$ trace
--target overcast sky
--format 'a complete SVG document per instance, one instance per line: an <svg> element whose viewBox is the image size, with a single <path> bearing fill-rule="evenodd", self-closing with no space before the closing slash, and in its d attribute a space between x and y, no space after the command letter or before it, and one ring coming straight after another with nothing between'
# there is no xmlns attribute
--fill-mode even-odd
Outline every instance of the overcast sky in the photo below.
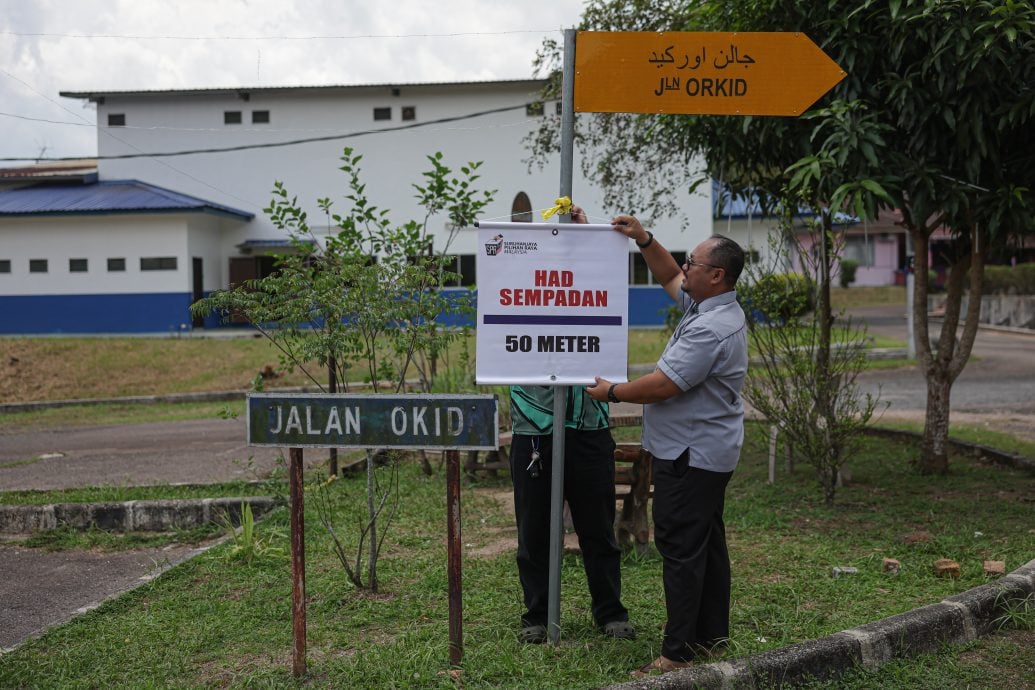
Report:
<svg viewBox="0 0 1035 690"><path fill-rule="evenodd" d="M0 0L0 159L96 155L95 111L81 100L60 98L59 91L98 91L224 87L455 81L530 78L536 49L546 37L562 38L561 31L578 23L583 0L524 0L518 3L481 0L131 0ZM0 161L0 166L17 166L17 162Z"/></svg>

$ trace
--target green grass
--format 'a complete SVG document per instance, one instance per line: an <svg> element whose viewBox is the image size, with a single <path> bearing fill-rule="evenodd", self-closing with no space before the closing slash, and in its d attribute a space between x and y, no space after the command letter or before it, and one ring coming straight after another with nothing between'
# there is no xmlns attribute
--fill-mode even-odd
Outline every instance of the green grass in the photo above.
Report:
<svg viewBox="0 0 1035 690"><path fill-rule="evenodd" d="M213 523L189 529L181 529L168 532L114 532L98 529L81 530L70 528L59 528L37 532L26 538L15 543L24 548L39 548L52 551L74 550L87 550L114 551L162 547L172 544L198 544L225 531L218 524Z"/></svg>
<svg viewBox="0 0 1035 690"><path fill-rule="evenodd" d="M949 437L963 442L985 446L1004 452L1019 455L1031 459L1035 459L1035 444L1008 434L977 426L950 423ZM880 420L874 425L878 426L922 433L924 424L919 421L915 422L903 420Z"/></svg>
<svg viewBox="0 0 1035 690"><path fill-rule="evenodd" d="M829 634L937 601L986 582L981 560L1005 560L1010 571L1031 559L1035 549L1030 503L1035 481L1030 475L953 456L949 476L920 478L907 467L917 448L884 439L867 439L863 456L852 462L853 482L839 492L837 506L827 509L809 469L802 465L794 474L779 471L776 486L766 484L766 439L762 428L751 424L744 456L728 490L726 517L733 569L731 658ZM281 551L247 564L229 559L226 545L178 567L150 583L0 658L0 687L107 686L290 686L291 625L286 510L279 509L257 527L259 539L269 536ZM312 512L306 516L309 687L456 687L442 672L448 668L444 486L441 473L426 479L411 462L403 466L400 511L387 541L380 570L383 592L374 596L352 588L329 550L329 540ZM465 649L463 683L465 688L593 688L628 679L628 671L657 655L664 615L660 559L653 553L623 561L623 597L641 634L636 641L606 640L593 628L580 558L566 555L562 573L562 644L524 647L516 640L522 604L512 546L491 557L465 556L463 567ZM469 553L513 536L512 518L490 494L507 490L510 482L487 480L463 489L463 540ZM336 482L329 488L342 492L340 524L348 538L363 511L363 477ZM960 580L935 578L930 564L947 556L963 566ZM1029 646L1003 654L1030 668L1035 654ZM895 578L880 572L883 556L901 560L902 572ZM830 575L833 566L857 566L859 576L835 579ZM923 531L928 540L906 539ZM961 677L948 668L946 681Z"/></svg>
<svg viewBox="0 0 1035 690"><path fill-rule="evenodd" d="M244 414L244 400L221 402L186 402L143 404L139 403L93 404L64 406L24 412L7 412L0 416L0 432L22 432L42 429L66 427L115 425L178 421Z"/></svg>
<svg viewBox="0 0 1035 690"><path fill-rule="evenodd" d="M159 500L215 498L231 496L278 496L286 494L286 483L273 481L255 482L231 482L201 485L165 485L122 487L115 486L93 487L40 491L0 491L0 505L41 505L59 503L116 502L139 500Z"/></svg>
<svg viewBox="0 0 1035 690"><path fill-rule="evenodd" d="M965 645L948 647L936 654L925 654L915 658L893 660L875 670L853 669L837 680L836 687L841 690L941 690L951 688L1030 690L1035 687L1035 669L1031 651L1035 646L1035 634L1029 628L1018 630L1003 630ZM825 690L832 685L827 681L802 685L803 690Z"/></svg>

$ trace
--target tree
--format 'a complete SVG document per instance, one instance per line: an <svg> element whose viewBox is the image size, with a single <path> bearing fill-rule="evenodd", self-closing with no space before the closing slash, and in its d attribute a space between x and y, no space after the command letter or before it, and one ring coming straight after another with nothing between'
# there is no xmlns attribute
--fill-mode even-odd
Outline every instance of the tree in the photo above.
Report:
<svg viewBox="0 0 1035 690"><path fill-rule="evenodd" d="M823 241L818 236L825 231L820 219L809 222L812 246L805 247L784 218L782 237L770 237L772 248L767 261L746 266L747 288L738 294L744 304L755 353L745 382L744 396L759 413L781 430L788 444L814 468L827 505L833 505L843 467L861 447L861 430L869 423L878 405L878 396L862 393L855 380L865 365L865 328L854 325L850 317L842 318L834 332L838 336L836 346L822 342L827 335L821 327L822 312L809 308L808 277L826 274L839 259L836 254L814 253L810 249ZM777 273L786 262L785 253L794 252L806 276ZM796 289L803 282L806 289Z"/></svg>
<svg viewBox="0 0 1035 690"><path fill-rule="evenodd" d="M928 474L948 471L947 446L951 385L968 360L976 333L983 268L990 249L1033 229L1031 188L1035 171L1035 143L1029 133L1035 114L1035 11L1028 2L962 0L873 0L817 3L794 0L703 2L683 5L622 0L595 0L587 5L580 28L602 30L804 31L847 71L849 76L802 119L692 116L595 115L585 120L577 139L588 153L589 174L606 188L606 198L637 207L673 211L668 189L690 177L692 186L718 178L731 195L754 194L768 211L778 207L786 189L806 193L814 208L873 217L880 207L901 208L917 261L914 302L918 360L927 380L928 404L919 470ZM951 253L945 318L936 350L931 350L927 312L929 239L937 228L949 229L955 239ZM556 146L555 123L545 122L532 141L534 160ZM972 299L958 340L963 291L968 279ZM546 43L538 64L550 68L557 48ZM819 309L824 309L822 290L827 281L820 277ZM700 170L687 168L700 155Z"/></svg>
<svg viewBox="0 0 1035 690"><path fill-rule="evenodd" d="M266 211L274 225L288 234L295 252L278 257L276 273L201 299L190 308L196 316L212 313L241 315L279 350L282 366L301 369L321 391L327 391L314 366L329 367L338 389L348 393L352 370L357 367L376 393L385 383L397 392L402 390L411 367L418 368L422 390L429 391L434 383L434 369L414 364L443 350L452 341L464 335L462 330L441 328L436 321L443 314L472 311L470 295L446 295L440 288L458 276L445 268L445 258L455 233L471 224L495 193L476 189L478 162L462 166L458 175L442 162L441 152L428 157L431 165L422 185L414 185L426 217L394 226L387 210L370 205L361 176L361 157L346 147L340 168L347 176L345 213L337 213L329 197L316 200L335 232L322 239L313 233L306 212L278 181L273 190L274 198ZM321 485L317 511L335 542L335 550L353 584L377 591L377 556L398 502L397 464L391 463L389 479L383 487L378 477L376 453L367 451L367 521L360 526L354 566L349 563L341 540L325 519L331 516L327 496L335 487ZM431 217L446 212L451 230L440 253L435 253L428 228ZM361 567L364 541L369 546L367 582L364 586ZM387 518L379 525L379 519L387 509Z"/></svg>

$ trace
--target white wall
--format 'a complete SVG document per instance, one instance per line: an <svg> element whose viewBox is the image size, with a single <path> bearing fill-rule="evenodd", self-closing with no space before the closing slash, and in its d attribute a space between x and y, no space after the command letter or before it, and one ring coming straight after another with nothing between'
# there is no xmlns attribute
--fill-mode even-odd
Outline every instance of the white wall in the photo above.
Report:
<svg viewBox="0 0 1035 690"><path fill-rule="evenodd" d="M207 215L196 215L189 218L187 234L187 279L189 288L193 288L193 277L191 273L191 258L200 257L203 262L203 289L208 292L225 286L225 280L228 264L223 248L224 236L230 233L231 229L241 223Z"/></svg>
<svg viewBox="0 0 1035 690"><path fill-rule="evenodd" d="M315 202L318 197L330 197L341 212L347 211L343 197L346 178L338 169L342 147L348 145L363 155L363 177L371 203L391 210L393 222L424 218L411 185L424 181L419 173L430 168L425 156L442 150L445 164L455 169L470 161L484 160L479 186L498 190L495 201L481 214L484 219L509 220L512 200L520 190L529 195L534 211L552 206L559 187L559 161L529 172L524 138L538 126L539 118L527 116L523 107L513 111L408 130L278 148L148 159L100 160L101 179L137 179L254 213L255 220L224 233L221 248L224 257L239 255L236 245L247 239L283 238L264 215L274 181L281 180L306 208L311 224L321 230L327 225ZM232 91L196 94L107 95L98 108L100 155L232 146L290 140L407 125L400 118L401 106L416 106L416 123L535 101L539 81L453 85L400 86L396 96L390 87L337 88L251 91L247 102ZM710 189L699 195L680 194L692 228L684 233L678 220L656 222L653 230L666 246L676 251L695 244L712 233ZM602 195L581 176L577 152L572 198L588 210L592 222L606 222L617 209L604 209ZM476 233L466 228L451 246L451 253L474 253ZM373 107L392 107L393 120L374 122ZM125 113L127 127L106 127L109 113ZM243 124L223 125L223 112L241 110ZM251 124L251 111L269 110L270 124ZM432 221L432 230L444 233L444 216ZM206 290L211 275L206 261ZM552 113L555 103L548 103L545 110Z"/></svg>
<svg viewBox="0 0 1035 690"><path fill-rule="evenodd" d="M181 215L154 216L114 215L102 216L0 218L0 259L11 259L11 273L0 273L0 295L21 296L32 295L147 293L183 292L190 290L190 264L187 239L188 218ZM140 257L177 257L177 270L140 271ZM29 259L48 259L48 273L29 273ZM70 258L86 258L89 269L84 273L68 271ZM107 258L125 257L125 272L108 272Z"/></svg>

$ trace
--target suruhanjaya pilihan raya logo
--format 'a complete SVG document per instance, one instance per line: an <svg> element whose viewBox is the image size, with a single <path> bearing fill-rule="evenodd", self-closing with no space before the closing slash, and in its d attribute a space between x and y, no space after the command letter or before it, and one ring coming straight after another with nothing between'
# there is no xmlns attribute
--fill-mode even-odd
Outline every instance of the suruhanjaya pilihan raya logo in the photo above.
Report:
<svg viewBox="0 0 1035 690"><path fill-rule="evenodd" d="M487 242L485 246L487 256L496 256L502 248L504 244L502 234L498 234L488 242Z"/></svg>
<svg viewBox="0 0 1035 690"><path fill-rule="evenodd" d="M485 244L486 254L489 256L496 256L500 254L526 254L538 251L538 247L537 242L515 241L504 241L501 233Z"/></svg>

